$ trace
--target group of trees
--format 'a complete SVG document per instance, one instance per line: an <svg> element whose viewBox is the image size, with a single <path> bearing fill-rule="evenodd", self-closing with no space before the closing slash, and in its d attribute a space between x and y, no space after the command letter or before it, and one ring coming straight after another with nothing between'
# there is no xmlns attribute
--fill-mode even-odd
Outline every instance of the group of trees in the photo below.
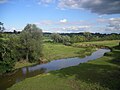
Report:
<svg viewBox="0 0 120 90"><path fill-rule="evenodd" d="M29 62L34 62L39 61L43 54L42 53L42 30L35 26L37 25L34 24L28 24L21 33L16 35L17 34L6 34L2 32L2 31L1 29L0 38L0 73L8 72L12 70L14 68L15 62L21 60L25 60Z"/></svg>
<svg viewBox="0 0 120 90"><path fill-rule="evenodd" d="M110 34L106 35L102 34L93 34L89 32L84 32L84 33L80 35L70 34L67 35L63 34L54 33L50 35L50 36L53 41L53 42L58 43L64 43L62 44L71 43L86 42L89 41L96 41L111 40L120 40L120 35L118 34Z"/></svg>
<svg viewBox="0 0 120 90"><path fill-rule="evenodd" d="M74 35L70 36L66 35L61 35L57 33L53 33L52 35L51 33L51 39L52 39L54 43L62 43L66 45L70 45L71 43L75 43L80 42L87 41L86 37L88 37L89 40L89 36L84 36Z"/></svg>
<svg viewBox="0 0 120 90"><path fill-rule="evenodd" d="M51 39L56 43L63 43L70 42L70 37L68 36L63 36L59 34L55 33L54 33L52 34L51 35Z"/></svg>

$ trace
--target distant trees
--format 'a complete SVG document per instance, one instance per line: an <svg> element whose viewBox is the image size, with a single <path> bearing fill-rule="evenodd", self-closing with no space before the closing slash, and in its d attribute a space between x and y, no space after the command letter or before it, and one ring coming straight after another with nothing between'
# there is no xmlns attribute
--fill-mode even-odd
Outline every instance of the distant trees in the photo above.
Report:
<svg viewBox="0 0 120 90"><path fill-rule="evenodd" d="M67 34L61 34L55 33L51 34L51 40L52 38L53 42L58 43L64 43L62 44L66 45L66 43L70 43L68 44L72 43L85 42L96 41L111 40L120 40L120 34L114 34L116 33L109 34L105 34L95 33L95 34L88 32L84 32L81 34L80 32L80 36L78 32L78 34L73 33Z"/></svg>
<svg viewBox="0 0 120 90"><path fill-rule="evenodd" d="M62 42L62 38L60 34L54 33L52 34L51 35L51 39L52 39L54 43L61 43Z"/></svg>
<svg viewBox="0 0 120 90"><path fill-rule="evenodd" d="M54 43L62 43L66 45L68 45L69 44L70 46L70 37L66 35L67 36L63 36L59 34L55 33L54 33L52 34L51 35L51 39L52 39Z"/></svg>
<svg viewBox="0 0 120 90"><path fill-rule="evenodd" d="M52 35L51 33L51 40L52 38L53 42L58 43L62 43L66 45L69 44L70 46L70 43L74 43L86 41L86 38L83 36L76 35L72 35L71 37L67 35L61 35L57 33L53 33Z"/></svg>
<svg viewBox="0 0 120 90"><path fill-rule="evenodd" d="M86 40L86 41L90 41L90 40L92 36L93 35L89 32L84 32L83 35L85 36Z"/></svg>
<svg viewBox="0 0 120 90"><path fill-rule="evenodd" d="M78 35L74 35L72 36L71 37L71 42L74 43L82 42L86 40L87 39L83 36Z"/></svg>

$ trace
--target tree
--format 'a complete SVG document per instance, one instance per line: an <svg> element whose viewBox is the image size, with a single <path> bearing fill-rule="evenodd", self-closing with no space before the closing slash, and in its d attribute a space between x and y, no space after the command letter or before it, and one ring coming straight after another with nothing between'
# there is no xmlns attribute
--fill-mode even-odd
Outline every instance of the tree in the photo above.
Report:
<svg viewBox="0 0 120 90"><path fill-rule="evenodd" d="M53 41L53 42L57 43L61 43L62 42L62 38L60 34L54 33L52 35L51 33L51 38Z"/></svg>
<svg viewBox="0 0 120 90"><path fill-rule="evenodd" d="M42 30L35 26L37 25L33 24L28 24L21 33L20 36L21 50L19 51L23 52L23 55L22 56L28 61L33 62L39 60L42 55Z"/></svg>
<svg viewBox="0 0 120 90"><path fill-rule="evenodd" d="M67 36L62 36L62 42L63 44L68 43L70 43L70 37L66 35Z"/></svg>
<svg viewBox="0 0 120 90"><path fill-rule="evenodd" d="M18 44L14 41L15 39L15 35L14 37L11 35L7 35L7 37L4 33L0 38L0 72L5 73L6 72L10 72L13 68L15 64L16 60L17 62L16 54L17 56L16 51L17 51L16 48L16 44Z"/></svg>
<svg viewBox="0 0 120 90"><path fill-rule="evenodd" d="M85 37L84 36L74 35L71 37L71 42L74 43L81 42L85 41Z"/></svg>
<svg viewBox="0 0 120 90"><path fill-rule="evenodd" d="M5 28L4 27L2 22L0 22L0 32L3 32Z"/></svg>
<svg viewBox="0 0 120 90"><path fill-rule="evenodd" d="M90 40L92 36L93 35L89 32L85 32L82 34L86 37L87 41L91 41Z"/></svg>

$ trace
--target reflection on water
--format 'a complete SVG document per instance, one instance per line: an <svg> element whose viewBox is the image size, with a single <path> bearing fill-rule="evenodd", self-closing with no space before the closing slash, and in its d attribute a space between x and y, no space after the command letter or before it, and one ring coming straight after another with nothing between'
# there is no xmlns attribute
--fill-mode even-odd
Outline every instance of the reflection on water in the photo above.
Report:
<svg viewBox="0 0 120 90"><path fill-rule="evenodd" d="M87 56L83 58L77 58L79 57L74 58L70 58L57 60L52 61L46 64L41 64L33 66L26 67L18 69L15 73L9 76L0 76L0 90L4 90L9 87L16 83L21 81L25 79L26 78L35 76L39 74L46 73L50 71L57 70L68 67L73 66L75 66L81 63L84 63L90 60L93 60L101 57L105 54L103 53L110 52L110 50L106 49L100 49L98 50L90 55L91 56Z"/></svg>

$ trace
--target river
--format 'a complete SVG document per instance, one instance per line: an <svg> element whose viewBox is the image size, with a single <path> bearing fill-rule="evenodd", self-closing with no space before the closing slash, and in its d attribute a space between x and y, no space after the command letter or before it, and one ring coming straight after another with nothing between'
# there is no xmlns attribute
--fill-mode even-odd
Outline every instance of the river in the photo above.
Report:
<svg viewBox="0 0 120 90"><path fill-rule="evenodd" d="M81 63L83 63L87 62L91 60L94 60L103 56L105 54L103 53L110 52L110 50L108 49L98 49L98 50L94 52L89 56L87 56L83 58L76 57L74 58L70 58L64 59L54 60L45 64L40 64L32 66L24 67L19 69L14 73L10 75L6 76L7 75L0 76L0 90L5 90L10 87L14 84L19 82L25 79L26 78L32 77L40 74L49 72L50 71L56 70L60 70L60 69L72 66L75 66Z"/></svg>

